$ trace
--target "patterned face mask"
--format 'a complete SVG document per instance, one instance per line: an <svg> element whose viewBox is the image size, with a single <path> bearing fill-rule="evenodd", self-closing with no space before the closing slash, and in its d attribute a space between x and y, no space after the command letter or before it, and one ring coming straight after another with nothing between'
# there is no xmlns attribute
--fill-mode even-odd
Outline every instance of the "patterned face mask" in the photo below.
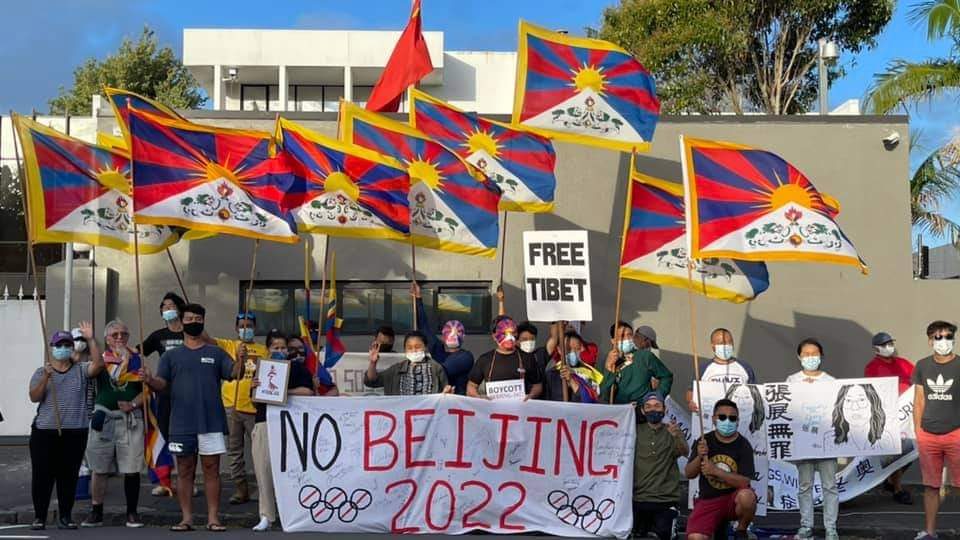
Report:
<svg viewBox="0 0 960 540"><path fill-rule="evenodd" d="M504 348L512 349L516 341L517 331L517 325L512 319L506 318L499 321L495 327L494 338L498 345Z"/></svg>
<svg viewBox="0 0 960 540"><path fill-rule="evenodd" d="M465 334L465 329L462 323L457 320L452 320L446 322L442 328L441 333L444 343L449 348L458 348L460 345Z"/></svg>

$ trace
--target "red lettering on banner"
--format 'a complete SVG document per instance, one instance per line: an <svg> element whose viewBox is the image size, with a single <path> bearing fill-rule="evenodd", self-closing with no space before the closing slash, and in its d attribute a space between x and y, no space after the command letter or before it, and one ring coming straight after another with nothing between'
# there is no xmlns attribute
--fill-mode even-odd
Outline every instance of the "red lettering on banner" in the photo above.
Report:
<svg viewBox="0 0 960 540"><path fill-rule="evenodd" d="M437 480L432 486L428 495L427 499L425 515L427 524L430 529L436 531L443 531L448 529L454 518L456 502L456 499L453 488L448 482L441 480ZM436 492L439 487L444 487L448 491L449 505L447 518L445 522L440 526L433 523L432 514L432 509L434 497Z"/></svg>
<svg viewBox="0 0 960 540"><path fill-rule="evenodd" d="M507 482L498 487L498 492L502 492L506 489L511 487L517 489L520 495L518 500L513 504L506 508L500 518L500 528L508 530L512 530L521 531L526 529L523 525L514 525L507 523L507 518L523 505L526 497L526 490L524 486L517 482Z"/></svg>
<svg viewBox="0 0 960 540"><path fill-rule="evenodd" d="M458 425L457 432L457 449L456 460L452 461L447 461L444 463L445 467L457 469L467 469L472 467L472 462L467 462L463 461L464 447L464 433L465 417L471 417L477 414L473 411L458 409L449 409L447 413L457 416L457 421Z"/></svg>
<svg viewBox="0 0 960 540"><path fill-rule="evenodd" d="M385 491L388 495L395 488L403 485L407 485L411 486L411 490L407 498L398 512L394 516L391 522L391 532L397 534L406 534L415 533L420 531L420 527L409 527L401 528L398 523L400 518L409 508L413 502L418 489L415 481L411 479L405 479L390 484L386 486Z"/></svg>
<svg viewBox="0 0 960 540"><path fill-rule="evenodd" d="M364 455L364 471L387 471L395 466L399 458L399 449L396 443L392 439L397 424L395 416L387 412L383 411L372 410L364 412L364 433L363 437ZM374 415L390 419L390 428L387 434L379 438L372 440L370 439L371 419ZM393 451L393 455L388 465L375 465L371 464L371 449L381 445L386 445L391 447Z"/></svg>
<svg viewBox="0 0 960 540"><path fill-rule="evenodd" d="M522 472L527 472L542 475L546 474L546 470L539 466L540 459L541 439L542 429L544 424L552 422L553 418L543 417L528 417L526 422L532 422L536 424L534 438L532 446L532 455L530 465L523 465L518 469Z"/></svg>
<svg viewBox="0 0 960 540"><path fill-rule="evenodd" d="M503 467L508 439L509 424L510 422L519 420L519 416L498 413L490 414L490 419L502 421L500 433L498 455L497 463L491 463L484 457L483 464L487 467L494 470L498 470Z"/></svg>
<svg viewBox="0 0 960 540"><path fill-rule="evenodd" d="M593 460L595 448L595 434L598 429L602 427L609 426L614 429L619 427L617 422L610 420L602 420L592 424L589 431L590 437L590 448L588 456L588 465L590 476L605 476L610 474L613 479L618 479L619 468L617 465L609 464L604 466L603 470L595 470L593 464Z"/></svg>
<svg viewBox="0 0 960 540"><path fill-rule="evenodd" d="M480 481L471 480L463 483L460 487L461 491L465 491L467 487L474 486L482 488L485 493L485 498L475 507L465 512L462 518L462 526L466 529L475 528L490 529L490 524L479 521L471 521L470 518L476 514L480 513L489 503L493 495L492 489L486 484Z"/></svg>
<svg viewBox="0 0 960 540"><path fill-rule="evenodd" d="M566 421L562 418L558 420L556 436L555 452L554 475L559 475L561 471L561 446L562 442L561 437L565 438L569 449L571 458L578 476L584 476L584 461L586 446L587 423L585 420L581 421L581 425L579 437L579 449L575 448L570 429Z"/></svg>
<svg viewBox="0 0 960 540"><path fill-rule="evenodd" d="M431 467L436 465L436 461L430 460L414 460L414 444L424 441L426 436L413 436L413 417L418 416L433 416L436 412L431 409L421 409L419 410L406 410L404 417L405 427L404 442L406 455L405 460L406 468L423 467Z"/></svg>

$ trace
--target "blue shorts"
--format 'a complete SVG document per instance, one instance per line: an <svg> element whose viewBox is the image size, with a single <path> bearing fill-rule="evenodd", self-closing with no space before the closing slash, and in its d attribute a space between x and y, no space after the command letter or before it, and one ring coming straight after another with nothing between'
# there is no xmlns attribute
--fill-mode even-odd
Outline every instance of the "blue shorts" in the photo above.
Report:
<svg viewBox="0 0 960 540"><path fill-rule="evenodd" d="M167 446L170 453L176 456L204 455L220 455L226 453L226 440L223 433L214 433L192 434L181 435L171 434Z"/></svg>

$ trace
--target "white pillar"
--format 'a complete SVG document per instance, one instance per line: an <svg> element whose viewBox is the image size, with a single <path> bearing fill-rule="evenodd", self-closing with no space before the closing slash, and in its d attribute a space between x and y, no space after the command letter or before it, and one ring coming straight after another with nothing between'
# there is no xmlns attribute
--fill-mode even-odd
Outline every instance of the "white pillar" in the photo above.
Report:
<svg viewBox="0 0 960 540"><path fill-rule="evenodd" d="M279 96L280 106L279 111L287 111L288 97L287 68L284 64L278 67L279 77L278 75Z"/></svg>
<svg viewBox="0 0 960 540"><path fill-rule="evenodd" d="M222 66L218 64L213 66L214 70L213 77L213 110L222 110L224 101L223 90L224 90L223 86L224 84L222 72Z"/></svg>
<svg viewBox="0 0 960 540"><path fill-rule="evenodd" d="M344 66L344 100L353 102L352 85L352 71L350 66Z"/></svg>

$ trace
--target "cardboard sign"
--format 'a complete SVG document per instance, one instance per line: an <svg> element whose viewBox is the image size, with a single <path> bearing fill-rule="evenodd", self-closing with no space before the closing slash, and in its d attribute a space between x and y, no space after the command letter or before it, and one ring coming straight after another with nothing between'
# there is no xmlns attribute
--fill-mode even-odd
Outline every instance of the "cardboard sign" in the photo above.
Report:
<svg viewBox="0 0 960 540"><path fill-rule="evenodd" d="M278 405L286 404L289 377L290 373L290 360L261 359L258 363L255 379L259 382L250 400L254 402Z"/></svg>
<svg viewBox="0 0 960 540"><path fill-rule="evenodd" d="M526 397L524 379L513 379L509 380L492 382L486 382L485 387L486 391L486 395L490 400L497 401L521 401Z"/></svg>
<svg viewBox="0 0 960 540"><path fill-rule="evenodd" d="M636 425L633 406L588 405L538 401L518 403L437 394L405 397L291 397L286 408L270 407L267 413L271 462L278 509L284 531L293 532L428 534L461 534L474 530L511 534L539 531L552 535L572 537L627 537L631 534L634 450Z"/></svg>
<svg viewBox="0 0 960 540"><path fill-rule="evenodd" d="M523 237L525 278L524 283L528 319L532 321L549 322L560 320L592 321L592 311L588 237L586 231L525 231Z"/></svg>

